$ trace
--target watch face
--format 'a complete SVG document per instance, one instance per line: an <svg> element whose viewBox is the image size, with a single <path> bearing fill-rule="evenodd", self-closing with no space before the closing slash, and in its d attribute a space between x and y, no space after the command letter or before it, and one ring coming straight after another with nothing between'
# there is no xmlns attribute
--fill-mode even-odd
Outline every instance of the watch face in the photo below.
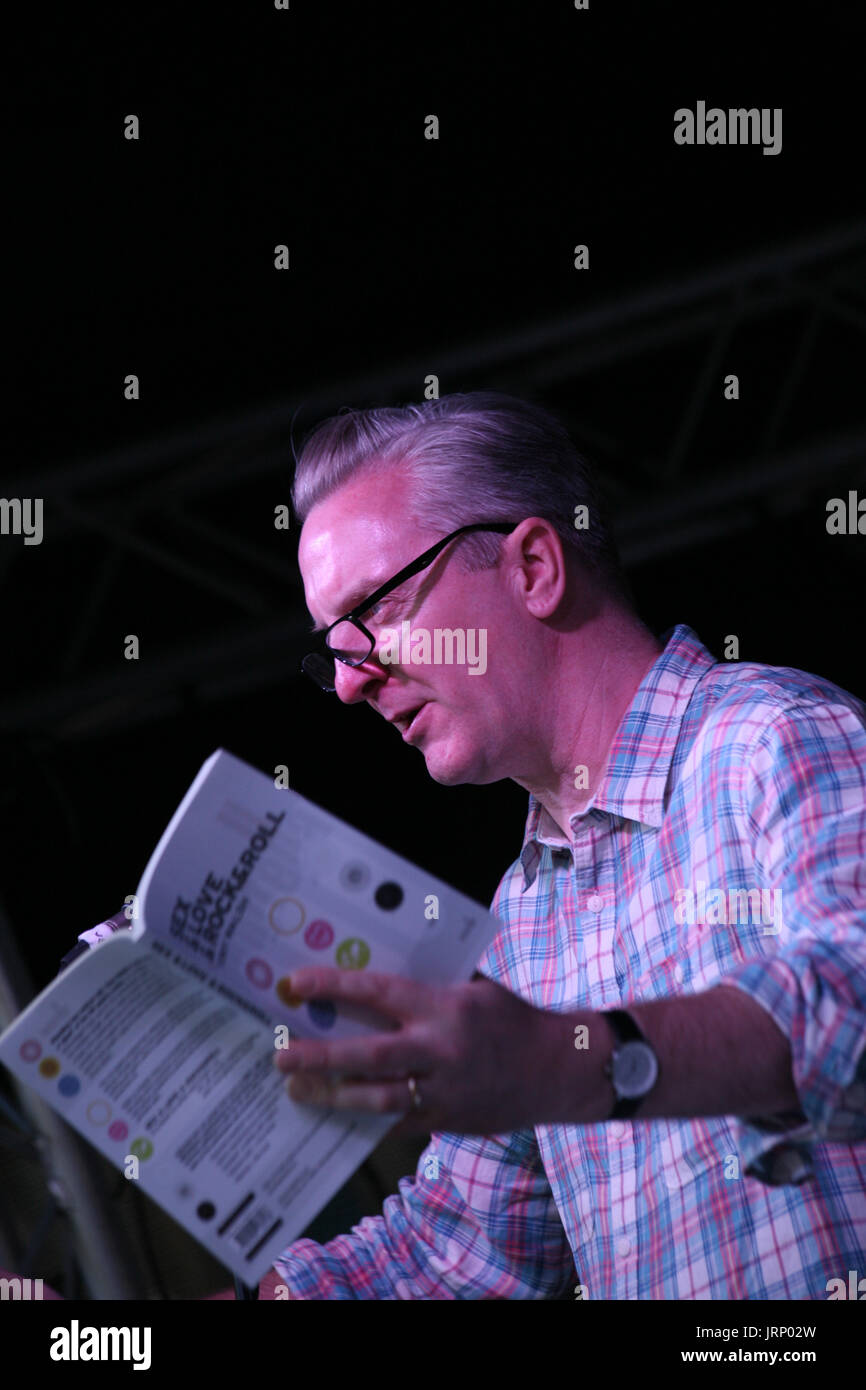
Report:
<svg viewBox="0 0 866 1390"><path fill-rule="evenodd" d="M613 1081L618 1097L625 1099L637 1098L646 1094L652 1087L658 1074L658 1066L655 1054L649 1045L640 1041L631 1041L622 1045L617 1051L613 1066Z"/></svg>

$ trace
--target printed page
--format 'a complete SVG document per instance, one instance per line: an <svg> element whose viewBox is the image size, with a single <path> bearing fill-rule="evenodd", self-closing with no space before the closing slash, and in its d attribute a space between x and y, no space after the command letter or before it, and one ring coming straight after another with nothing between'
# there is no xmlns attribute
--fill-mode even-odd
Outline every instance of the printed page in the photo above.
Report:
<svg viewBox="0 0 866 1390"><path fill-rule="evenodd" d="M246 1284L255 1285L289 1243L296 1238L380 1141L396 1118L326 1110L293 1102L285 1091L286 1079L274 1069L274 1028L265 1017L227 997L219 980L203 983L185 958L167 954L165 943L115 935L75 963L30 1005L0 1038L0 1060L171 1215Z"/></svg>
<svg viewBox="0 0 866 1390"><path fill-rule="evenodd" d="M291 970L317 963L400 974L433 984L467 979L500 925L486 909L290 790L277 788L272 779L221 749L206 761L154 852L137 891L144 927L252 1004L302 1036L351 1036L384 1024L369 1012L328 1001L296 1001L291 992Z"/></svg>

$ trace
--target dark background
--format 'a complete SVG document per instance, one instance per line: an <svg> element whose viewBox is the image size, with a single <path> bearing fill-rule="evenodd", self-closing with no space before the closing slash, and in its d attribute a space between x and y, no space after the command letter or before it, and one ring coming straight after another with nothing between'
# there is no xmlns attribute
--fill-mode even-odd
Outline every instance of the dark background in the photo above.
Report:
<svg viewBox="0 0 866 1390"><path fill-rule="evenodd" d="M866 691L862 614L866 537L826 534L826 501L866 487L866 205L862 68L866 23L861 5L694 4L536 3L339 4L293 0L287 13L266 4L43 8L11 37L6 280L12 297L3 496L44 498L44 543L0 536L3 638L0 906L33 988L45 986L78 933L119 908L204 757L221 745L265 770L286 762L293 787L484 902L519 851L527 797L514 783L443 790L375 714L321 694L298 671L309 623L296 566L297 530L274 531L273 507L289 500L293 441L339 407L419 401L431 372L443 393L493 386L556 408L597 464L642 615L657 632L686 621L719 657L728 633L740 637L740 658L815 670L863 697ZM783 108L783 147L679 147L673 141L673 111L697 104ZM122 381L138 373L142 399L125 401ZM724 400L723 377L737 372L741 399ZM122 658L127 633L140 636L140 661ZM575 244L589 245L590 270L573 269ZM276 244L289 245L291 270L274 270ZM137 143L122 136L128 113L142 123ZM428 114L440 117L439 141L423 138Z"/></svg>

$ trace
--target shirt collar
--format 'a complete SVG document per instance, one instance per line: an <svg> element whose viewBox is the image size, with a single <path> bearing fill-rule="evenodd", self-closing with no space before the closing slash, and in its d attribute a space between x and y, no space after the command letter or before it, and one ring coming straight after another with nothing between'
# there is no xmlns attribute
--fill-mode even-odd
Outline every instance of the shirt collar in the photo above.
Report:
<svg viewBox="0 0 866 1390"><path fill-rule="evenodd" d="M689 626L681 624L661 634L665 647L643 678L614 735L603 771L594 794L584 810L571 816L570 825L574 831L585 818L604 814L659 827L663 820L670 770L683 719L697 684L717 662ZM538 800L530 793L528 813L520 858L526 888L533 882L541 856L541 845L563 846L568 844Z"/></svg>

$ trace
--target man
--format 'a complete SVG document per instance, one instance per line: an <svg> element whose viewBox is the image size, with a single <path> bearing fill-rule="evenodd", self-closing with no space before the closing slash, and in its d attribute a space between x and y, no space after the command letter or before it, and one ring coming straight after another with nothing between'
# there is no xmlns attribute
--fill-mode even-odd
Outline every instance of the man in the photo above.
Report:
<svg viewBox="0 0 866 1390"><path fill-rule="evenodd" d="M559 424L543 410L495 393L471 393L408 408L343 414L316 430L300 455L293 499L303 524L299 555L308 606L332 656L308 658L305 669L346 703L366 702L424 757L429 774L444 786L512 778L531 794L523 847L492 901L503 926L471 983L438 990L368 972L309 970L292 977L298 994L373 1000L396 1027L371 1039L296 1043L278 1058L295 1097L322 1104L405 1115L400 1130L433 1133L416 1170L375 1216L325 1246L299 1239L275 1265L292 1298L458 1299L561 1297L579 1271L579 1296L594 1298L825 1299L831 1281L862 1265L866 1220L866 707L825 680L795 670L716 662L688 627L678 625L659 642L637 617L586 468ZM487 632L484 678L455 660L415 659L393 642L405 623L417 631Z"/></svg>

